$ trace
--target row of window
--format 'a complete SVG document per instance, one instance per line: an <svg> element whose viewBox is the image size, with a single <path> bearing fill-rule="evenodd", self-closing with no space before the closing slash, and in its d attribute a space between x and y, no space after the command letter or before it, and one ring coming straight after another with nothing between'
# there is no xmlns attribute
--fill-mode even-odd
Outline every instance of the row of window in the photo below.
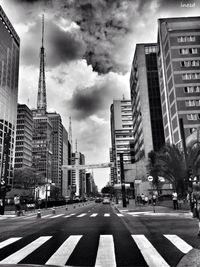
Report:
<svg viewBox="0 0 200 267"><path fill-rule="evenodd" d="M200 120L200 113L198 114L187 114L187 119L190 120L198 120L196 119Z"/></svg>
<svg viewBox="0 0 200 267"><path fill-rule="evenodd" d="M184 73L186 74L182 74L182 79L184 80L199 79L200 79L200 73Z"/></svg>
<svg viewBox="0 0 200 267"><path fill-rule="evenodd" d="M196 41L196 37L194 36L178 36L177 38L177 42L195 42Z"/></svg>
<svg viewBox="0 0 200 267"><path fill-rule="evenodd" d="M186 100L185 103L186 106L191 106L189 107L194 106L200 106L200 100Z"/></svg>
<svg viewBox="0 0 200 267"><path fill-rule="evenodd" d="M196 67L200 66L200 60L189 60L185 61L181 61L180 63L181 67L192 67L190 66L195 67Z"/></svg>
<svg viewBox="0 0 200 267"><path fill-rule="evenodd" d="M184 87L184 93L199 93L200 91L200 86L186 86L188 87Z"/></svg>
<svg viewBox="0 0 200 267"><path fill-rule="evenodd" d="M196 48L182 48L178 51L180 51L180 54L184 55L189 54L197 54L198 53L198 49Z"/></svg>

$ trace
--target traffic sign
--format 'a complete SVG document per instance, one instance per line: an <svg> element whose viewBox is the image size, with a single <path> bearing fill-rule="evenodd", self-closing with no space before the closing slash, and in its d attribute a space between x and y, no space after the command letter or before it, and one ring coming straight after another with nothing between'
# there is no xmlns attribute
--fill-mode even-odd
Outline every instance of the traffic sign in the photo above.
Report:
<svg viewBox="0 0 200 267"><path fill-rule="evenodd" d="M165 178L160 176L158 176L159 181L161 182L165 182Z"/></svg>
<svg viewBox="0 0 200 267"><path fill-rule="evenodd" d="M148 181L152 182L153 180L153 176L148 176Z"/></svg>

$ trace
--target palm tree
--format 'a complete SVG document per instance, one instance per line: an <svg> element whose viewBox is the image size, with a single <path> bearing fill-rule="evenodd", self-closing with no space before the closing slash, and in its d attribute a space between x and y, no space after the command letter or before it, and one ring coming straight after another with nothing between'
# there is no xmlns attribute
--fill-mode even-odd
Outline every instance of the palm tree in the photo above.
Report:
<svg viewBox="0 0 200 267"><path fill-rule="evenodd" d="M188 167L192 170L193 176L197 176L199 175L200 167L200 142L198 140L194 140L188 144L187 149L187 163Z"/></svg>
<svg viewBox="0 0 200 267"><path fill-rule="evenodd" d="M187 178L187 168L185 163L185 159L183 151L173 144L166 144L161 150L161 151L157 153L155 167L158 171L158 175L165 177L167 180L171 182L173 186L176 191L182 193L180 194L184 194L185 188L185 182Z"/></svg>

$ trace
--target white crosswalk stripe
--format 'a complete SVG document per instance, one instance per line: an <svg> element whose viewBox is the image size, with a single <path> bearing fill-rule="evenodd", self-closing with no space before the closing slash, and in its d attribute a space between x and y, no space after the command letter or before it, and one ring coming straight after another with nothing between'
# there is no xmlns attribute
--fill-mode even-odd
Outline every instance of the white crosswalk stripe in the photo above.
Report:
<svg viewBox="0 0 200 267"><path fill-rule="evenodd" d="M95 217L99 214L96 213L92 213L94 214L90 215L90 217Z"/></svg>
<svg viewBox="0 0 200 267"><path fill-rule="evenodd" d="M48 218L57 218L65 215L63 214L57 214L59 215L55 215L51 217Z"/></svg>
<svg viewBox="0 0 200 267"><path fill-rule="evenodd" d="M100 267L104 266L115 267L117 266L115 251L115 246L114 242L113 235L99 235L99 243L96 256L95 267ZM140 251L144 259L149 267L168 267L170 266L165 260L159 253L156 249L144 235L131 235L133 239ZM72 254L83 235L70 235L57 249L49 258L46 263L46 265L55 265L64 266L67 262L69 258ZM27 245L15 252L10 255L1 261L0 260L0 264L17 264L41 246L47 242L53 237L51 236L41 236ZM177 235L173 235L165 234L164 237L170 241L178 249L185 254L189 252L193 248ZM17 241L21 242L22 237L14 237L0 242L0 249L4 248Z"/></svg>
<svg viewBox="0 0 200 267"><path fill-rule="evenodd" d="M20 262L20 261L31 253L38 248L52 237L50 236L43 236L41 237L40 237L23 248L16 252L12 254L6 258L4 260L0 261L1 264L16 264Z"/></svg>
<svg viewBox="0 0 200 267"><path fill-rule="evenodd" d="M66 218L76 215L74 212L73 214L71 214L64 216Z"/></svg>
<svg viewBox="0 0 200 267"><path fill-rule="evenodd" d="M157 251L149 241L144 235L132 235L132 237L136 243L142 254L149 267L171 267L168 264Z"/></svg>
<svg viewBox="0 0 200 267"><path fill-rule="evenodd" d="M192 246L188 245L185 241L176 235L164 235L167 239L173 243L179 250L186 254L187 253L191 250L192 250Z"/></svg>
<svg viewBox="0 0 200 267"><path fill-rule="evenodd" d="M124 215L120 213L117 213L117 216L120 217L124 217Z"/></svg>
<svg viewBox="0 0 200 267"><path fill-rule="evenodd" d="M109 213L105 213L104 216L105 217L110 217L110 214Z"/></svg>
<svg viewBox="0 0 200 267"><path fill-rule="evenodd" d="M20 239L22 238L20 237L16 237L14 238L10 238L2 242L0 242L0 249L15 242L19 240Z"/></svg>
<svg viewBox="0 0 200 267"><path fill-rule="evenodd" d="M113 236L111 235L101 235L100 237L96 260L95 265L95 267L109 266L110 267L116 267L116 263L114 247Z"/></svg>
<svg viewBox="0 0 200 267"><path fill-rule="evenodd" d="M59 265L64 266L80 239L81 239L82 235L73 235L69 237L59 248L51 257L46 263L46 264L53 265Z"/></svg>
<svg viewBox="0 0 200 267"><path fill-rule="evenodd" d="M81 214L77 216L76 217L80 218L85 216L86 214L87 213L82 213L84 214Z"/></svg>
<svg viewBox="0 0 200 267"><path fill-rule="evenodd" d="M41 218L47 218L51 216L52 216L52 214L48 214L46 215L42 215Z"/></svg>

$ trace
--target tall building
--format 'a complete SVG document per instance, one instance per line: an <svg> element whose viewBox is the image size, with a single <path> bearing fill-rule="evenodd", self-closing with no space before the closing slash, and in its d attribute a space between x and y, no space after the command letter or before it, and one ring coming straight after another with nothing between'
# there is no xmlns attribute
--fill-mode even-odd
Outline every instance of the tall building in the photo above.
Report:
<svg viewBox="0 0 200 267"><path fill-rule="evenodd" d="M14 159L15 137L17 114L18 83L19 61L20 39L1 6L0 7L0 72L0 163L0 173L1 185L5 184L9 185L13 185L13 175Z"/></svg>
<svg viewBox="0 0 200 267"><path fill-rule="evenodd" d="M144 158L148 158L148 154L151 150L158 151L164 144L164 132L163 127L160 94L158 73L157 60L157 44L137 44L136 47L131 71L130 80L131 100L133 119L134 150L135 156L135 161L138 161Z"/></svg>
<svg viewBox="0 0 200 267"><path fill-rule="evenodd" d="M124 100L114 100L113 103L110 108L111 116L110 115L111 131L112 156L112 159L114 163L113 183L116 184L116 183L120 183L121 179L120 172L120 153L123 153L123 157L124 163L125 164L133 163L134 161L133 140L134 142L133 133L133 128L132 113L131 102L132 101L123 99Z"/></svg>
<svg viewBox="0 0 200 267"><path fill-rule="evenodd" d="M181 138L179 121L180 117L183 121L185 134L186 139L196 128L200 127L200 113L199 109L200 105L200 17L181 17L177 18L166 18L158 20L158 62L162 111L165 140L167 142L181 145Z"/></svg>
<svg viewBox="0 0 200 267"><path fill-rule="evenodd" d="M35 167L38 173L42 175L46 179L46 183L52 183L52 158L53 150L52 146L53 138L53 127L49 117L48 118L47 109L46 94L45 71L45 64L44 57L45 59L44 40L44 15L42 18L42 45L40 49L40 64L39 77L38 90L37 105L37 109L33 110L33 139L33 167Z"/></svg>
<svg viewBox="0 0 200 267"><path fill-rule="evenodd" d="M47 184L48 183L52 182L52 158L53 150L52 146L53 140L53 128L51 123L50 120L47 115L38 114L38 110L32 110L33 114L33 166L36 170L38 174L42 175L46 180Z"/></svg>
<svg viewBox="0 0 200 267"><path fill-rule="evenodd" d="M85 192L85 170L81 170L75 169L77 170L72 170L72 190L73 194L77 195L78 196L83 196L83 195ZM85 156L81 153L76 151L75 153L72 153L72 165L85 165Z"/></svg>
<svg viewBox="0 0 200 267"><path fill-rule="evenodd" d="M62 147L63 145L62 154L62 165L68 165L69 163L69 154L68 137L68 133L65 128L66 127L62 126ZM70 196L70 187L69 172L67 169L63 169L62 172L62 195L65 196Z"/></svg>
<svg viewBox="0 0 200 267"><path fill-rule="evenodd" d="M53 113L47 113L47 115L49 119L52 126L52 181L55 185L57 187L60 189L60 194L62 191L62 169L63 149L63 127L62 123L61 116L55 112Z"/></svg>
<svg viewBox="0 0 200 267"><path fill-rule="evenodd" d="M15 159L15 169L19 168L28 167L32 167L32 146L33 124L33 120L32 111L24 104L18 104L17 109L17 117L16 138Z"/></svg>

